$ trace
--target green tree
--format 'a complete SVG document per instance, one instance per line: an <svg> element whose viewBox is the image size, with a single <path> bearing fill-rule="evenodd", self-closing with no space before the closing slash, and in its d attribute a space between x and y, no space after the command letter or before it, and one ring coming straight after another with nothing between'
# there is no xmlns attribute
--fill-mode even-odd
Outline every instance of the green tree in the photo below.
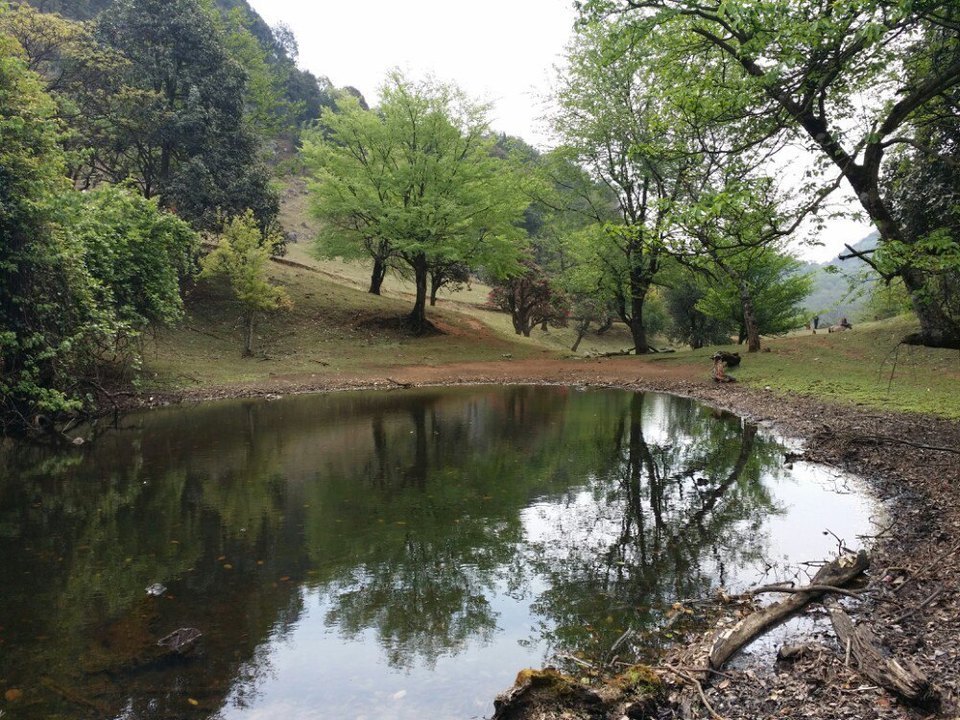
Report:
<svg viewBox="0 0 960 720"><path fill-rule="evenodd" d="M710 273L716 280L736 287L741 308L738 315L749 352L759 352L761 330L757 305L757 268L777 254L782 241L792 233L816 204L799 209L787 217L783 209L785 204L778 195L773 180L769 178L747 178L741 170L731 169L731 162L720 172L719 187L712 187L708 171L699 177L695 187L687 191L683 208L678 214L678 225L683 231L671 245L671 254L694 271ZM766 283L775 276L764 275ZM807 280L807 290L804 295L808 294L811 281Z"/></svg>
<svg viewBox="0 0 960 720"><path fill-rule="evenodd" d="M425 330L429 274L437 264L459 263L474 268L482 266L493 277L515 272L523 233L517 226L528 203L519 175L507 162L494 157L484 107L470 102L458 88L433 82L413 83L395 72L381 89L382 102L375 112L364 110L358 101L347 96L338 101L338 112L325 111L319 128L304 138L304 159L313 175L312 210L324 224L318 241L321 253L358 258L376 248L375 260L392 259L408 267L416 286L416 299L408 321L415 334Z"/></svg>
<svg viewBox="0 0 960 720"><path fill-rule="evenodd" d="M269 52L251 32L252 21L243 8L237 7L229 11L221 22L225 46L232 58L241 65L247 76L245 97L247 108L246 116L250 123L262 137L269 138L277 135L293 122L293 118L301 112L300 104L291 103L285 96L286 71L284 67L276 62L272 62Z"/></svg>
<svg viewBox="0 0 960 720"><path fill-rule="evenodd" d="M679 193L687 162L683 139L673 134L644 70L647 60L644 52L628 43L626 36L603 26L583 27L568 55L568 68L557 97L559 109L554 119L554 129L567 147L566 158L559 152L553 167L564 176L556 179L566 190L567 206L589 216L597 224L594 230L576 235L583 241L578 252L582 265L596 277L583 279L583 284L595 286L609 298L621 320L629 326L638 355L649 351L644 303L663 261L666 241L672 229L671 214ZM586 169L586 173L579 173L570 161Z"/></svg>
<svg viewBox="0 0 960 720"><path fill-rule="evenodd" d="M59 229L58 198L69 191L54 103L43 91L39 76L28 70L20 45L0 30L0 429L29 426L35 413L51 415L80 408L79 395L70 386L74 375L84 369L88 341L100 325L109 325L109 318L101 318L92 301L93 280L84 266L82 247ZM8 11L0 4L0 21Z"/></svg>
<svg viewBox="0 0 960 720"><path fill-rule="evenodd" d="M845 180L881 235L881 244L914 245L921 239L910 236L890 204L889 189L882 180L885 155L897 145L917 145L937 155L944 149L925 145L920 120L929 108L960 85L960 57L955 48L960 8L954 0L936 0L920 3L879 0L841 4L804 0L788 3L765 0L589 0L581 6L586 27L614 22L658 52L650 60L650 69L687 101L686 108L709 113L713 126L737 124L737 143L741 147L801 137L813 153ZM921 340L926 345L960 347L956 324L929 293L928 274L915 255L901 253L889 259L885 272L903 278L921 325ZM936 254L937 246L918 249L921 254ZM821 189L834 181L823 179ZM711 145L709 133L701 139ZM732 106L723 101L737 98Z"/></svg>
<svg viewBox="0 0 960 720"><path fill-rule="evenodd" d="M225 223L218 247L203 259L202 277L225 277L242 309L242 319L245 327L244 356L251 356L254 351L255 327L259 313L288 309L293 306L284 289L273 285L266 278L266 266L270 259L271 238L262 232L252 211L247 211Z"/></svg>
<svg viewBox="0 0 960 720"><path fill-rule="evenodd" d="M664 300L669 318L667 333L671 339L688 345L693 349L700 349L707 345L728 344L734 326L729 316L712 317L702 310L700 305L709 291L709 280L684 268L671 271L669 280L665 282Z"/></svg>
<svg viewBox="0 0 960 720"><path fill-rule="evenodd" d="M730 322L739 329L739 342L749 341L751 333L759 335L774 335L783 334L803 324L803 302L810 290L811 282L809 276L797 273L802 264L790 256L781 254L768 247L762 247L746 253L739 253L725 261L729 271L719 275L697 307L707 315L723 322ZM749 325L745 315L744 290L751 299L749 307L752 316Z"/></svg>
<svg viewBox="0 0 960 720"><path fill-rule="evenodd" d="M522 274L506 279L496 284L490 294L490 302L499 309L510 314L516 334L530 337L532 329L538 325L550 324L556 327L564 327L567 322L568 306L565 296L552 285L550 280L536 264L527 260Z"/></svg>
<svg viewBox="0 0 960 720"><path fill-rule="evenodd" d="M96 37L122 61L97 87L86 86L78 91L78 104L102 107L85 138L94 149L96 165L85 168L93 182L133 179L147 198L158 196L163 206L170 208L199 228L216 228L217 217L235 215L250 207L264 229L274 224L279 208L278 196L269 186L269 174L259 155L261 147L247 116L249 92L246 72L232 56L211 11L199 0L134 0L112 6L97 18Z"/></svg>
<svg viewBox="0 0 960 720"><path fill-rule="evenodd" d="M83 248L85 265L96 282L94 293L98 307L111 309L116 320L131 331L138 332L149 326L171 325L182 316L181 286L193 275L199 243L197 234L182 220L158 207L156 199L148 200L129 188L105 185L89 192L72 194L75 201L66 230Z"/></svg>

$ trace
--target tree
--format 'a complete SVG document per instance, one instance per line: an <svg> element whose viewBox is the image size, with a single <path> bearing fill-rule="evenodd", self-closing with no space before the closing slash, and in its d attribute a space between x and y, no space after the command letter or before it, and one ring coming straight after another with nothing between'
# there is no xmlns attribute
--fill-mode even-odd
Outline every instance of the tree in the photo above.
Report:
<svg viewBox="0 0 960 720"><path fill-rule="evenodd" d="M501 310L510 313L516 334L530 337L532 329L538 325L549 323L555 327L563 327L567 324L568 305L565 296L550 284L549 280L538 266L531 261L525 261L524 272L517 276L506 279L496 284L490 294L490 303Z"/></svg>
<svg viewBox="0 0 960 720"><path fill-rule="evenodd" d="M374 258L390 258L409 268L416 286L416 300L407 321L416 334L426 329L425 312L430 271L439 265L461 264L471 267L483 266L493 276L507 275L516 268L522 232L517 225L527 204L519 175L508 163L493 156L484 107L472 103L457 88L433 82L412 83L396 72L381 89L382 102L376 112L364 110L356 99L341 97L337 113L325 111L319 128L304 138L304 157L314 176L312 210L324 223L319 239L321 252L358 258L375 246L381 254Z"/></svg>
<svg viewBox="0 0 960 720"><path fill-rule="evenodd" d="M454 261L447 263L437 262L431 267L430 276L430 307L436 306L438 291L444 287L450 288L455 292L462 289L463 285L469 282L471 277L471 269L465 263Z"/></svg>
<svg viewBox="0 0 960 720"><path fill-rule="evenodd" d="M697 305L698 309L710 317L722 322L730 323L739 330L739 342L749 341L751 335L779 335L801 326L803 322L803 302L810 290L811 282L810 277L798 273L801 263L789 256L766 247L733 256L728 260L731 272L720 275ZM748 325L747 308L742 299L744 288L751 298L749 310L752 314Z"/></svg>
<svg viewBox="0 0 960 720"><path fill-rule="evenodd" d="M222 33L202 0L135 0L110 6L98 19L94 34L105 51L92 59L110 56L98 84L85 83L72 88L67 98L84 111L78 131L89 148L76 174L90 185L133 179L146 198L159 197L162 206L172 208L198 228L215 228L220 214L230 216L251 207L264 229L275 223L280 201L269 185L269 174L259 156L260 144L247 119L248 86L245 72L231 56Z"/></svg>
<svg viewBox="0 0 960 720"><path fill-rule="evenodd" d="M709 280L705 277L700 277L686 269L677 269L673 278L665 284L664 299L669 319L667 333L672 340L683 342L695 350L708 345L728 344L734 326L728 313L723 313L718 317L712 317L700 308L709 291Z"/></svg>
<svg viewBox="0 0 960 720"><path fill-rule="evenodd" d="M50 421L85 408L89 386L97 384L101 370L119 365L122 371L140 356L134 340L149 324L169 324L178 318L181 309L180 283L192 270L196 237L186 224L126 189L106 187L83 194L70 188L54 100L43 92L41 78L27 68L27 58L13 38L0 31L0 344L0 428L25 428L38 416ZM4 9L0 8L0 27L7 27Z"/></svg>
<svg viewBox="0 0 960 720"><path fill-rule="evenodd" d="M713 180L720 183L718 187L712 186L709 170L705 168L696 185L688 190L683 208L678 214L678 225L685 231L678 235L671 247L671 254L696 272L707 273L736 287L741 309L739 315L749 352L759 352L761 344L757 305L751 278L755 275L755 264L762 264L772 253L776 254L783 239L790 235L816 204L795 211L790 219L785 217L784 203L778 195L773 180L765 177L749 178L733 163L728 163Z"/></svg>
<svg viewBox="0 0 960 720"><path fill-rule="evenodd" d="M156 199L147 200L130 188L106 185L89 192L74 193L66 231L83 246L85 266L96 281L94 295L99 308L109 308L126 332L138 333L149 326L170 326L182 316L181 286L194 275L199 241L197 234L182 220L170 213L159 209Z"/></svg>
<svg viewBox="0 0 960 720"><path fill-rule="evenodd" d="M270 259L271 238L262 232L252 211L248 210L242 215L235 217L226 223L217 248L202 260L202 277L225 277L241 307L241 318L245 327L244 356L251 356L254 351L255 327L259 313L290 309L292 304L284 289L273 285L266 280L265 268Z"/></svg>
<svg viewBox="0 0 960 720"><path fill-rule="evenodd" d="M83 346L91 331L94 309L90 294L92 281L82 264L82 251L57 229L56 197L69 191L53 100L42 91L40 77L28 70L19 44L8 35L0 31L0 428L28 427L37 412L52 415L80 408L80 399L68 389L71 373L79 368L83 357ZM0 5L0 20L9 11Z"/></svg>
<svg viewBox="0 0 960 720"><path fill-rule="evenodd" d="M253 128L264 138L274 137L291 124L294 117L302 111L301 104L290 102L285 96L286 73L276 61L272 62L269 53L251 31L252 21L242 7L236 7L225 14L220 23L225 46L232 58L241 65L246 75L246 116Z"/></svg>
<svg viewBox="0 0 960 720"><path fill-rule="evenodd" d="M786 3L763 0L588 0L582 7L585 24L617 22L659 50L650 67L690 102L710 111L716 124L738 123L740 145L768 142L772 137L801 137L813 153L843 177L880 233L882 244L915 245L920 238L910 237L891 206L888 189L881 180L887 150L898 145L918 145L936 154L939 149L925 146L917 119L937 100L960 85L960 55L955 50L960 7L952 0L912 3L881 0L838 4L808 0ZM884 272L904 279L921 325L921 339L927 345L960 347L960 335L940 304L929 295L923 265L901 254ZM714 93L738 98L735 108L716 102Z"/></svg>
<svg viewBox="0 0 960 720"><path fill-rule="evenodd" d="M663 261L665 243L672 229L671 214L680 190L686 164L683 140L673 135L645 76L646 55L625 41L625 36L606 27L585 27L568 54L568 70L558 94L559 110L554 120L554 129L567 147L567 158L587 169L587 175L580 174L558 153L554 167L568 177L556 179L575 200L569 206L590 215L597 225L593 231L579 234L584 243L579 250L580 260L598 274L595 285L610 298L621 320L629 326L638 355L649 351L643 304Z"/></svg>

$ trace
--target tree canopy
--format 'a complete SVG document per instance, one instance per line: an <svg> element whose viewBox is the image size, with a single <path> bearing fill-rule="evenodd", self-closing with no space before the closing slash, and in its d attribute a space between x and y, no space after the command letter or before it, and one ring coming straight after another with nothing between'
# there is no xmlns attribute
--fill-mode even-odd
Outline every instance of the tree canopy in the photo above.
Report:
<svg viewBox="0 0 960 720"><path fill-rule="evenodd" d="M415 333L424 330L428 280L431 270L439 264L459 263L475 268L481 266L493 277L516 272L523 232L518 226L529 201L523 190L521 177L507 161L494 157L486 116L487 108L472 102L457 88L432 81L414 82L394 73L381 89L381 104L373 111L363 109L358 101L347 96L339 100L337 111L324 111L320 127L305 136L303 153L312 176L312 209L324 225L319 240L321 253L351 257L371 255L378 261L395 260L409 268L416 285L416 300L408 321Z"/></svg>
<svg viewBox="0 0 960 720"><path fill-rule="evenodd" d="M796 138L821 162L820 189L834 183L833 175L844 179L881 235L880 263L888 245L895 251L886 258L884 273L903 278L921 323L921 341L930 345L960 347L960 326L930 291L930 277L924 257L939 252L911 234L891 206L890 187L882 175L890 149L905 145L938 155L946 149L925 142L922 117L960 84L960 56L957 52L956 30L960 8L950 0L921 3L876 1L849 3L822 3L809 0L787 3L768 0L589 0L580 7L586 27L620 26L626 37L639 38L653 53L649 68L692 108L711 117L707 127L736 125L737 132L724 134L740 148ZM706 150L718 153L735 152L733 144L717 144L708 132L701 136Z"/></svg>

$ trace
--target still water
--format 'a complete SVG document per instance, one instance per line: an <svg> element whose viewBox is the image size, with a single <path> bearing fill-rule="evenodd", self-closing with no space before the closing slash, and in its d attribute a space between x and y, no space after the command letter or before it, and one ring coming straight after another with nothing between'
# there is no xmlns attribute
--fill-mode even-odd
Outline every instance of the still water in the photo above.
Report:
<svg viewBox="0 0 960 720"><path fill-rule="evenodd" d="M825 557L837 547L831 532L857 546L856 535L870 531L870 505L856 482L812 465L785 466L783 443L763 429L687 400L662 395L549 387L476 387L296 397L275 401L235 401L130 416L86 447L61 453L14 445L0 446L0 704L5 720L51 718L395 719L487 717L495 694L509 686L519 668L603 655L629 629L620 651L651 658L673 630L670 608L676 601L783 579L786 567ZM183 626L202 630L201 646L189 659L160 656L156 640Z"/></svg>

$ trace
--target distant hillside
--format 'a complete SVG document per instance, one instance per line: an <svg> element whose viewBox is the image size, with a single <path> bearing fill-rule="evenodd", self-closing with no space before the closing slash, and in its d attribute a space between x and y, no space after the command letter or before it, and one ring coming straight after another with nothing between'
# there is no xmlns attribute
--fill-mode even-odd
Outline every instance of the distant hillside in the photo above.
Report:
<svg viewBox="0 0 960 720"><path fill-rule="evenodd" d="M843 317L854 319L858 317L864 309L871 288L877 276L863 261L857 258L841 261L839 256L828 262L819 264L807 263L800 271L813 276L813 290L804 305L809 315L820 315L822 323L834 322ZM879 236L875 231L852 246L859 251L866 251L876 247Z"/></svg>
<svg viewBox="0 0 960 720"><path fill-rule="evenodd" d="M267 53L268 62L280 70L281 76L285 78L285 93L287 101L300 105L302 110L296 119L299 124L318 118L323 107L333 106L334 89L328 78L316 76L296 66L296 48L291 36L283 32L276 32L252 7L246 0L213 0L213 6L226 14L238 7L248 19L250 31ZM57 13L74 20L91 20L119 0L25 0L29 4L43 12Z"/></svg>

